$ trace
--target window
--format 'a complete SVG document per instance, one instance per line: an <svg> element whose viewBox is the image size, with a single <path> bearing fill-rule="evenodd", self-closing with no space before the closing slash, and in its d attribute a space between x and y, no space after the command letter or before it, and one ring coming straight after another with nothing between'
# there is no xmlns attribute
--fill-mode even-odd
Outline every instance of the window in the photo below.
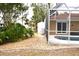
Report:
<svg viewBox="0 0 79 59"><path fill-rule="evenodd" d="M66 26L67 28L66 22L57 22L57 33L66 33Z"/></svg>

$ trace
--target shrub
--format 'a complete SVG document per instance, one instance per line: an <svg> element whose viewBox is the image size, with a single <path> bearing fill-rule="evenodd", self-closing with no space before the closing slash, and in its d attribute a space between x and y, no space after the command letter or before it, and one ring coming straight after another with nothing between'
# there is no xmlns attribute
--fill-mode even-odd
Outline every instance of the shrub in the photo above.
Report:
<svg viewBox="0 0 79 59"><path fill-rule="evenodd" d="M7 30L5 29L7 28L1 27L0 28L0 32Z"/></svg>
<svg viewBox="0 0 79 59"><path fill-rule="evenodd" d="M0 44L2 44L2 39L0 39Z"/></svg>
<svg viewBox="0 0 79 59"><path fill-rule="evenodd" d="M21 24L17 23L18 24L14 24L9 26L8 27L5 31L0 32L0 43L4 43L11 42L19 41L20 37L22 39L30 37L32 37L33 33L34 32L30 29L32 28L27 28L27 29L23 26Z"/></svg>
<svg viewBox="0 0 79 59"><path fill-rule="evenodd" d="M26 29L26 36L28 37L32 37L32 36L34 33L31 28L27 28L29 29Z"/></svg>

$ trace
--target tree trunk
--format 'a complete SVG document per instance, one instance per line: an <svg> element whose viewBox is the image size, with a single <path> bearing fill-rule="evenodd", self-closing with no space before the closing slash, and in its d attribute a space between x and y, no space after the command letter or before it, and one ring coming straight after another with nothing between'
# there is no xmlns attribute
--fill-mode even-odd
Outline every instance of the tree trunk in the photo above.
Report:
<svg viewBox="0 0 79 59"><path fill-rule="evenodd" d="M35 24L35 32L37 32L37 21Z"/></svg>
<svg viewBox="0 0 79 59"><path fill-rule="evenodd" d="M4 13L3 17L4 23L4 27L8 27L8 25L10 25L12 21L11 19L12 13Z"/></svg>

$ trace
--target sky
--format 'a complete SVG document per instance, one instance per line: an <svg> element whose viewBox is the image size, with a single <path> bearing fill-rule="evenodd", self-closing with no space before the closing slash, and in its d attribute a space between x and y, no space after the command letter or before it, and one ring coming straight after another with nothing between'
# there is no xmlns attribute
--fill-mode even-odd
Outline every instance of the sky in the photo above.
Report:
<svg viewBox="0 0 79 59"><path fill-rule="evenodd" d="M54 5L56 3L65 3L70 6L75 6L73 7L78 6L79 6L79 0L53 0Z"/></svg>
<svg viewBox="0 0 79 59"><path fill-rule="evenodd" d="M33 7L31 7L31 3L28 3L28 7L29 6L27 18L28 18L30 21L33 15L34 15L33 12Z"/></svg>

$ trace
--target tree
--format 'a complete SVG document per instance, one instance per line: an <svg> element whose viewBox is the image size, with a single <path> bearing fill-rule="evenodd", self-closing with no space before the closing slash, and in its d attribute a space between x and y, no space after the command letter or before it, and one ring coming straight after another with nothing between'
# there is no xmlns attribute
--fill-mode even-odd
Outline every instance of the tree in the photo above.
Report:
<svg viewBox="0 0 79 59"><path fill-rule="evenodd" d="M9 24L10 26L11 21L12 23L12 18L17 18L18 16L18 14L20 14L29 8L27 6L23 6L25 5L21 3L0 3L0 12L4 13L3 14L4 25L6 28ZM16 15L17 15L17 16L16 17Z"/></svg>
<svg viewBox="0 0 79 59"><path fill-rule="evenodd" d="M46 5L42 4L32 4L33 8L34 7L33 11L34 13L34 17L33 15L32 19L35 25L35 31L37 31L37 23L42 22L40 21L44 21L46 15L47 9L46 10Z"/></svg>

